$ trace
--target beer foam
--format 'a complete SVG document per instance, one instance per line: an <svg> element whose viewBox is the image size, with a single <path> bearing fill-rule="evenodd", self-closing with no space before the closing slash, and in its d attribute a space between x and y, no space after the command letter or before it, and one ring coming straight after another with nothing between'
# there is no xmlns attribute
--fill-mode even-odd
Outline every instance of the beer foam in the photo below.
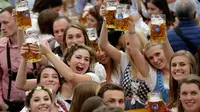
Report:
<svg viewBox="0 0 200 112"><path fill-rule="evenodd" d="M28 10L28 7L16 7L16 11L24 11Z"/></svg>
<svg viewBox="0 0 200 112"><path fill-rule="evenodd" d="M161 18L152 18L151 20L151 24L160 24L165 23L165 20Z"/></svg>
<svg viewBox="0 0 200 112"><path fill-rule="evenodd" d="M156 96L152 96L151 98L150 96L149 102L157 102L162 101L160 97Z"/></svg>
<svg viewBox="0 0 200 112"><path fill-rule="evenodd" d="M116 7L108 7L105 9L110 10L116 10Z"/></svg>
<svg viewBox="0 0 200 112"><path fill-rule="evenodd" d="M37 43L39 40L36 38L29 37L27 38L26 38L25 42L28 43Z"/></svg>

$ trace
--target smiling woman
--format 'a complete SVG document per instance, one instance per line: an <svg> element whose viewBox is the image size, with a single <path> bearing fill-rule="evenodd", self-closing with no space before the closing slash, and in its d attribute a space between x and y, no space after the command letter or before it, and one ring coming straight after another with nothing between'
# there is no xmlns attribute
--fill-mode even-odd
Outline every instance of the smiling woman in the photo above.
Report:
<svg viewBox="0 0 200 112"><path fill-rule="evenodd" d="M196 72L196 62L193 56L190 52L184 50L180 50L180 51L175 52L170 61L170 72L169 87L170 91L169 92L169 99L167 103L167 107L170 109L177 109L178 99L177 97L178 93L178 84L180 81L182 79L186 77L191 74L195 74Z"/></svg>
<svg viewBox="0 0 200 112"><path fill-rule="evenodd" d="M50 90L47 88L43 86L38 86L40 85L36 86L30 90L26 92L26 107L30 109L28 110L32 112L37 112L41 111L50 112L52 111L53 103L52 98L52 94L51 90Z"/></svg>
<svg viewBox="0 0 200 112"><path fill-rule="evenodd" d="M179 87L179 94L180 100L178 104L178 112L199 112L200 110L200 104L199 106L200 102L200 77L193 75L189 75L189 76L181 81Z"/></svg>

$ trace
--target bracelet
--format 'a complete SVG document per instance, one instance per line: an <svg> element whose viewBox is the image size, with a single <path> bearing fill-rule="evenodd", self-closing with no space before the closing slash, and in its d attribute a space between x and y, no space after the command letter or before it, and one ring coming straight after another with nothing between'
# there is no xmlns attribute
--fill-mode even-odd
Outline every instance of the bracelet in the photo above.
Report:
<svg viewBox="0 0 200 112"><path fill-rule="evenodd" d="M129 34L135 34L137 32L133 31L135 32L129 32Z"/></svg>

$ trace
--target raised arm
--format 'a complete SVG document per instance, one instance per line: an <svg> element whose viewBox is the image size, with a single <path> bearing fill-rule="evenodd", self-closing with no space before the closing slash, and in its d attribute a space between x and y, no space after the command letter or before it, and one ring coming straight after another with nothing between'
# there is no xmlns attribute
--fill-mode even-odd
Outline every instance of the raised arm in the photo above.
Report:
<svg viewBox="0 0 200 112"><path fill-rule="evenodd" d="M103 22L103 23L101 32L100 37L99 45L101 49L107 53L107 55L108 55L113 59L119 63L120 63L121 55L120 51L110 44L108 40L108 29L106 27L106 21ZM106 15L105 14L105 8L102 6L101 5L100 14L102 16Z"/></svg>
<svg viewBox="0 0 200 112"><path fill-rule="evenodd" d="M149 73L149 70L148 63L145 58L141 52L141 44L138 38L140 37L137 36L137 32L135 32L135 26L132 19L131 21L130 19L129 24L129 37L128 35L129 41L129 45L127 49L128 49L131 54L131 55L134 60L136 66L139 71L143 77L147 77Z"/></svg>
<svg viewBox="0 0 200 112"><path fill-rule="evenodd" d="M56 55L47 47L43 45L40 46L42 54L44 54L47 58L54 66L58 71L64 78L65 80L70 81L76 84L80 82L91 80L93 79L90 76L81 74L77 74L70 69L63 61L56 57Z"/></svg>
<svg viewBox="0 0 200 112"><path fill-rule="evenodd" d="M31 89L32 87L36 86L37 82L36 84L37 80L35 79L30 79L28 80L26 79L27 75L27 68L26 70L27 66L27 55L26 55L28 51L28 47L26 43L24 43L21 48L20 54L22 55L21 61L18 71L15 84L17 88L21 89L22 90L26 90L26 91Z"/></svg>
<svg viewBox="0 0 200 112"><path fill-rule="evenodd" d="M166 36L165 41L163 44L163 50L166 58L169 63L172 56L174 53L174 52L168 40L168 36L167 38Z"/></svg>

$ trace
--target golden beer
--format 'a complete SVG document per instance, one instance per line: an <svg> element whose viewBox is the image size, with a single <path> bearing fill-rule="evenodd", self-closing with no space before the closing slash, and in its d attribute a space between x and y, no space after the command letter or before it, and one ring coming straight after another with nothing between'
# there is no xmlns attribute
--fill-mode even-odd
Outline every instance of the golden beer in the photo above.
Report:
<svg viewBox="0 0 200 112"><path fill-rule="evenodd" d="M125 31L128 30L129 20L130 12L130 8L128 4L119 4L117 7L115 18L116 18L116 25L115 23L116 27L115 30L121 31Z"/></svg>
<svg viewBox="0 0 200 112"><path fill-rule="evenodd" d="M158 92L150 92L148 95L148 108L149 112L165 112L165 105L162 99L161 98L161 94Z"/></svg>
<svg viewBox="0 0 200 112"><path fill-rule="evenodd" d="M18 29L19 28L25 29L28 28L32 26L31 23L30 12L28 8L27 2L25 1L21 1L21 2L17 4L16 9L16 16L18 25Z"/></svg>
<svg viewBox="0 0 200 112"><path fill-rule="evenodd" d="M33 44L34 44L38 47L33 49L35 49L39 51L39 39L36 35L32 35L28 37L27 37L25 41L27 43L29 50L27 56L29 62L36 62L40 61L41 57L41 54L39 53L35 53L35 52L31 50L30 45Z"/></svg>
<svg viewBox="0 0 200 112"><path fill-rule="evenodd" d="M151 24L150 27L150 40L153 42L164 42L166 37L166 24L164 18L157 17L159 18L152 18Z"/></svg>
<svg viewBox="0 0 200 112"><path fill-rule="evenodd" d="M81 24L85 25L87 22L87 16L84 15L84 13L86 13L84 10L80 17L80 20Z"/></svg>
<svg viewBox="0 0 200 112"><path fill-rule="evenodd" d="M106 16L105 14L106 20L106 27L109 28L115 28L115 17L116 9L110 10L108 9L106 12Z"/></svg>
<svg viewBox="0 0 200 112"><path fill-rule="evenodd" d="M160 101L156 101L150 102L149 100L148 104L148 108L149 112L165 112L165 105L163 101L161 99Z"/></svg>
<svg viewBox="0 0 200 112"><path fill-rule="evenodd" d="M105 14L106 22L106 27L109 28L115 28L115 17L117 6L119 3L117 2L109 1L107 2L106 15Z"/></svg>
<svg viewBox="0 0 200 112"><path fill-rule="evenodd" d="M123 19L122 20L118 19L116 19L116 26L115 30L121 31L125 31L128 30L128 24L129 26L128 22L129 24L128 20L129 22L129 17Z"/></svg>
<svg viewBox="0 0 200 112"><path fill-rule="evenodd" d="M41 60L41 54L36 53L38 54L36 54L32 51L29 49L29 51L27 55L29 63L30 62L37 62ZM31 46L29 45L34 43L28 43L28 46ZM39 50L39 45L38 48Z"/></svg>

